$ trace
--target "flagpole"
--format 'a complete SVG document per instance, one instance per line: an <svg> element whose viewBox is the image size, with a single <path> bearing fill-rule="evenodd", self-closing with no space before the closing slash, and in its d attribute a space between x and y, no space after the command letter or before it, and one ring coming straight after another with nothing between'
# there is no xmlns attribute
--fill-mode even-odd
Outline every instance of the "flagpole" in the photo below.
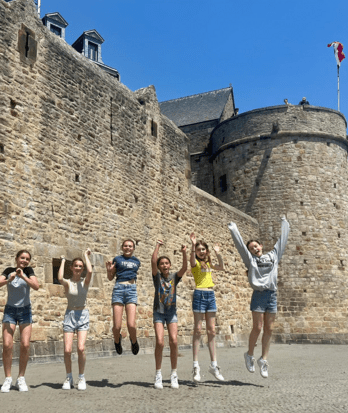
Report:
<svg viewBox="0 0 348 413"><path fill-rule="evenodd" d="M338 83L338 111L340 111L340 95L339 80L339 65L337 65L337 69Z"/></svg>
<svg viewBox="0 0 348 413"><path fill-rule="evenodd" d="M38 15L39 19L40 17L41 9L40 11L41 7L41 0L38 0Z"/></svg>

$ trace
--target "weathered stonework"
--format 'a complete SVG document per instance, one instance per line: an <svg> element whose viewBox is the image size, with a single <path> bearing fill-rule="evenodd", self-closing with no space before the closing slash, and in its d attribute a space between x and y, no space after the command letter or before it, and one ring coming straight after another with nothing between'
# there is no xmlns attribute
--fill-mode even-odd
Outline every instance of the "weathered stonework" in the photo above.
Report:
<svg viewBox="0 0 348 413"><path fill-rule="evenodd" d="M32 360L63 357L62 324L66 303L62 286L53 284L53 261L63 254L69 259L81 255L86 246L91 248L94 279L88 298L92 325L88 337L88 352L97 356L111 354L113 350L110 301L113 284L107 281L104 262L119 253L122 239L132 237L136 242L136 255L142 263L138 279L139 302L137 325L142 351L150 351L155 342L152 321L153 289L150 260L157 238L165 239L165 253L172 257L173 269L181 266L180 245L189 243L189 234L193 230L210 244L219 242L227 269L225 273L216 273L217 323L218 343L228 345L245 344L250 328L249 304L251 293L244 267L227 230L227 222L236 221L244 238L262 238L266 250L271 248L279 235L279 217L286 212L291 225L290 239L279 270L279 313L275 336L277 341L348 343L347 318L347 277L345 250L347 235L347 159L346 122L343 115L333 110L308 106L285 106L261 109L236 116L212 127L209 153L205 151L207 136L192 128L186 133L199 137L191 145L191 153L196 144L200 167L191 169L188 137L160 112L155 90L152 86L133 92L76 51L42 25L32 1L16 0L9 3L0 0L0 175L2 186L0 197L0 264L2 269L13 264L15 252L24 247L31 251L40 289L31 293L34 318L31 352ZM191 303L194 281L189 271L178 290L179 346L188 346L192 343L193 318ZM35 40L35 60L30 44L28 50L19 46L19 38L26 33ZM192 185L191 175L196 174L207 193ZM6 288L0 289L0 314L6 302ZM226 174L227 189L222 191L220 178ZM13 355L18 358L18 341Z"/></svg>
<svg viewBox="0 0 348 413"><path fill-rule="evenodd" d="M35 271L40 283L40 289L31 293L34 320L31 351L32 359L63 357L62 322L66 304L62 286L53 284L53 260L63 254L69 259L81 255L86 246L92 249L93 283L88 296L91 324L88 340L88 352L98 355L111 354L113 347L111 327L111 294L113 286L106 278L105 262L120 252L122 238L131 237L136 241L136 255L142 263L138 279L139 306L136 314L140 345L144 349L154 347L154 333L152 319L153 288L150 260L157 239L162 238L165 243L164 251L173 259L173 269L181 267L181 243L189 244L189 235L193 230L211 245L219 241L226 266L226 273L216 273L217 321L218 342L227 345L237 345L245 341L250 328L249 302L251 293L243 266L231 242L227 227L228 221L235 220L245 236L259 235L259 228L256 220L191 185L188 139L175 125L160 113L155 89L150 87L133 92L76 51L42 25L31 1L18 0L8 3L0 0L0 177L3 186L0 196L0 264L2 269L13 264L15 253L24 246L32 252ZM188 272L178 290L179 346L189 346L192 341L193 321L191 298L194 286L193 278ZM18 49L18 32L23 24L35 34L37 53L35 62L24 62ZM6 287L0 290L0 314L6 302Z"/></svg>
<svg viewBox="0 0 348 413"><path fill-rule="evenodd" d="M220 199L256 218L260 226L260 235L266 249L271 249L279 234L279 217L286 213L291 225L291 231L287 248L280 267L279 282L279 314L276 331L276 339L280 341L323 342L348 342L347 320L348 312L346 241L348 236L347 219L348 198L347 193L348 168L347 157L346 120L342 114L330 109L308 106L281 106L252 111L223 122L212 132L214 180L223 174L227 175L228 189L223 193L216 193Z"/></svg>

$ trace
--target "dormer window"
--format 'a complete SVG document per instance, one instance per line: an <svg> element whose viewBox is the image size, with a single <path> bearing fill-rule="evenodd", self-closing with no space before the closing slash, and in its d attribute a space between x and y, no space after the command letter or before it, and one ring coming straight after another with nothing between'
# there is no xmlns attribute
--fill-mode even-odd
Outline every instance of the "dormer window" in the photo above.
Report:
<svg viewBox="0 0 348 413"><path fill-rule="evenodd" d="M117 70L110 67L104 64L102 60L102 44L104 40L100 34L94 29L84 32L72 45L73 48L87 58L94 62L102 69L112 76L119 80L120 80L120 76Z"/></svg>
<svg viewBox="0 0 348 413"><path fill-rule="evenodd" d="M61 37L62 35L62 29L59 27L52 24L50 26L50 31L57 35L57 36Z"/></svg>
<svg viewBox="0 0 348 413"><path fill-rule="evenodd" d="M94 61L98 61L98 45L89 41L88 42L88 58Z"/></svg>
<svg viewBox="0 0 348 413"><path fill-rule="evenodd" d="M65 30L68 25L68 24L62 16L57 12L53 13L49 13L44 16L42 20L43 24L53 33L59 37L60 37L65 40Z"/></svg>

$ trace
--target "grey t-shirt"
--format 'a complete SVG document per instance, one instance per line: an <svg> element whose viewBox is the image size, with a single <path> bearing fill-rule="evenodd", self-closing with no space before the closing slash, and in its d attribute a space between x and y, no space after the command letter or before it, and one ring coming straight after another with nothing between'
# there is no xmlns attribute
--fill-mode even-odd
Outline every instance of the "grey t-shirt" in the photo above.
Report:
<svg viewBox="0 0 348 413"><path fill-rule="evenodd" d="M30 304L30 287L26 281L16 275L14 279L9 283L7 283L8 297L7 301L7 305L15 307L24 307ZM17 268L11 267L7 267L4 271L2 275L7 279L9 279L11 273L15 272ZM24 275L29 278L35 275L32 267L25 267L23 270Z"/></svg>
<svg viewBox="0 0 348 413"><path fill-rule="evenodd" d="M290 227L288 221L283 218L281 225L281 234L272 251L259 257L256 256L250 253L241 236L235 223L230 223L228 227L229 227L234 243L248 270L248 279L251 286L254 290L268 290L277 291L277 283L278 265L284 252L288 238Z"/></svg>

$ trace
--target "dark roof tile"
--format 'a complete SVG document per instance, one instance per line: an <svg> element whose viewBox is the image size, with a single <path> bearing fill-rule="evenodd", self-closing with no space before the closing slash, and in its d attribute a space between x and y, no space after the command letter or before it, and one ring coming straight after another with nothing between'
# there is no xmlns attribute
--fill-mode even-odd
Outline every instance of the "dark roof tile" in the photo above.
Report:
<svg viewBox="0 0 348 413"><path fill-rule="evenodd" d="M181 126L213 120L220 118L232 90L231 86L223 89L203 93L180 98L159 103L162 114L163 114L173 121L177 126Z"/></svg>

